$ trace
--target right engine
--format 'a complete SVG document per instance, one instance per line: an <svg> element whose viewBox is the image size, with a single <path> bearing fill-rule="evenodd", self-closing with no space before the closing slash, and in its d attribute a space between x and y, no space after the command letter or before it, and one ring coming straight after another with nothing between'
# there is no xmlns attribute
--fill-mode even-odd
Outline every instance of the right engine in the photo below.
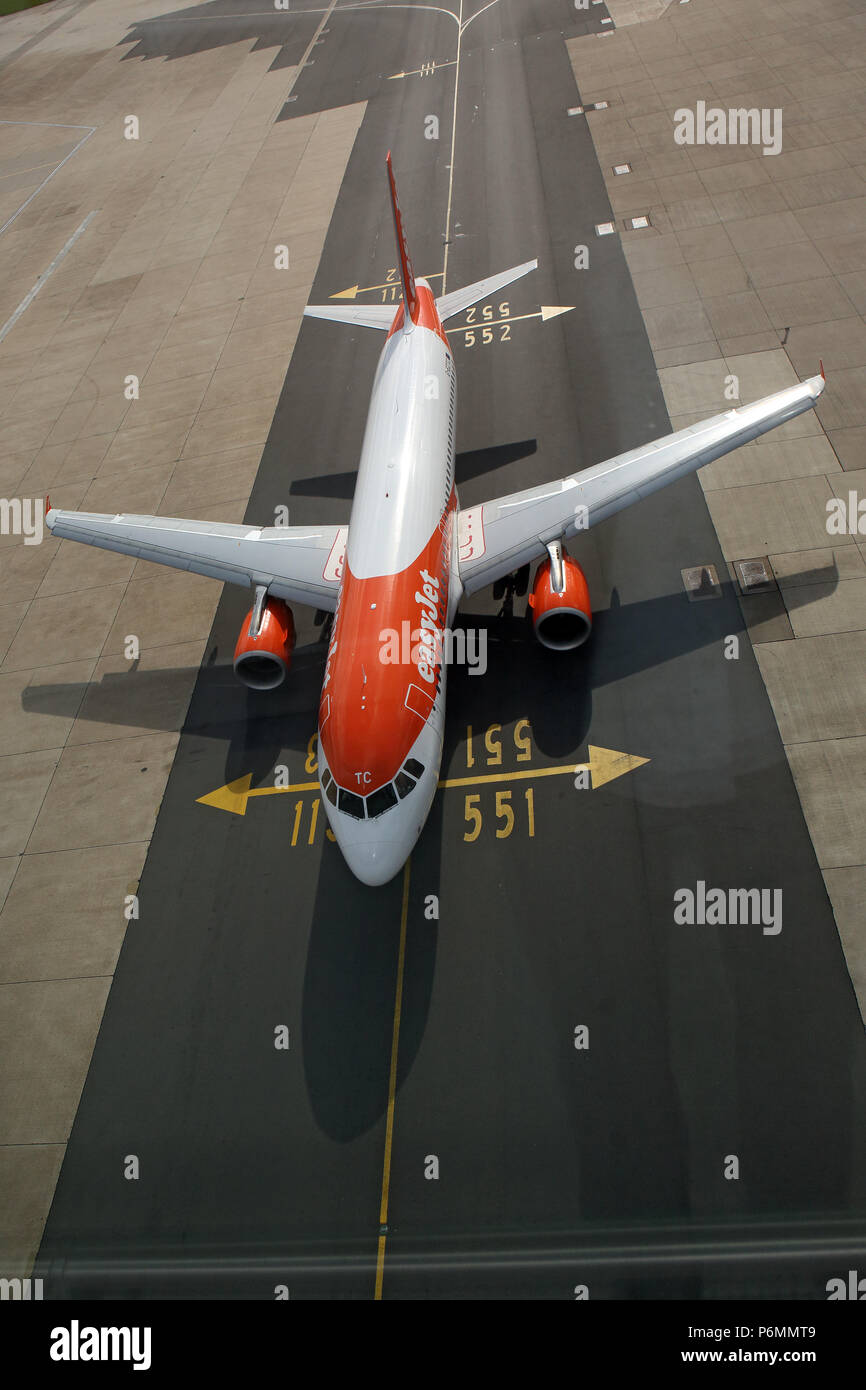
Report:
<svg viewBox="0 0 866 1390"><path fill-rule="evenodd" d="M234 670L239 679L250 688L258 690L274 689L283 682L289 670L296 637L292 611L282 599L267 597L261 605L256 626L258 604L248 612L243 622L234 655Z"/></svg>
<svg viewBox="0 0 866 1390"><path fill-rule="evenodd" d="M587 582L581 566L563 549L558 557L562 569L561 588L555 586L551 557L547 557L539 566L529 599L535 636L544 646L557 650L570 650L583 644L591 634L592 616Z"/></svg>

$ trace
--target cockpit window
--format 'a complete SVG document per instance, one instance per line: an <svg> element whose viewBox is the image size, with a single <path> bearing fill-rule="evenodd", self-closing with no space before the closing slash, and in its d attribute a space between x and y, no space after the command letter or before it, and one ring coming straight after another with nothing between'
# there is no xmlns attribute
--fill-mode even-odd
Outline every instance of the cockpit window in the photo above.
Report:
<svg viewBox="0 0 866 1390"><path fill-rule="evenodd" d="M384 814L410 793L424 772L424 767L417 759L409 758L391 783L377 789L366 798L340 787L329 770L325 768L322 774L322 786L327 800L341 811L359 820L376 818Z"/></svg>
<svg viewBox="0 0 866 1390"><path fill-rule="evenodd" d="M397 775L394 782L395 787L400 798L405 798L417 783L402 769Z"/></svg>
<svg viewBox="0 0 866 1390"><path fill-rule="evenodd" d="M374 818L382 814L393 806L397 804L397 795L392 784L387 784L367 797L367 818Z"/></svg>
<svg viewBox="0 0 866 1390"><path fill-rule="evenodd" d="M344 789L339 789L339 810L352 816L357 819L365 819L364 799Z"/></svg>

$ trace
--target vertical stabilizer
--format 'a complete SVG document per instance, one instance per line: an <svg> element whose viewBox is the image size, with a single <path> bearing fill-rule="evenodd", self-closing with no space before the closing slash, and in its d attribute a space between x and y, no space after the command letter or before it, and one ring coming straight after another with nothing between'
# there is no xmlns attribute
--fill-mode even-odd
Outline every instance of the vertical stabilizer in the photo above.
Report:
<svg viewBox="0 0 866 1390"><path fill-rule="evenodd" d="M414 274L406 240L402 215L399 205L392 166L391 155L389 150L386 160L402 283L404 304L404 316L403 327L404 331L411 331L414 322L417 318L418 300Z"/></svg>

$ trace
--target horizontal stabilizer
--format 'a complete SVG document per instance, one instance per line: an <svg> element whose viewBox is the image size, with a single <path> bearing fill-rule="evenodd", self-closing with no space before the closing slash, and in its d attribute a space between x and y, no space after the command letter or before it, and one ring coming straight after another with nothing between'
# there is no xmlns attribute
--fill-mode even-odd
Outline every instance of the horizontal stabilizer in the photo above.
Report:
<svg viewBox="0 0 866 1390"><path fill-rule="evenodd" d="M461 312L480 300L496 293L510 283L537 268L537 260L533 260L439 297L436 301L437 310L442 321ZM397 308L394 304L329 305L306 305L305 315L347 324L372 328L387 332L392 326Z"/></svg>
<svg viewBox="0 0 866 1390"><path fill-rule="evenodd" d="M304 311L306 316L332 320L338 322L377 329L387 332L392 324L398 307L394 305L307 305Z"/></svg>
<svg viewBox="0 0 866 1390"><path fill-rule="evenodd" d="M441 322L461 312L480 300L495 293L513 281L522 277L537 268L538 260L532 260L495 275L469 285L464 288L440 296L435 302Z"/></svg>

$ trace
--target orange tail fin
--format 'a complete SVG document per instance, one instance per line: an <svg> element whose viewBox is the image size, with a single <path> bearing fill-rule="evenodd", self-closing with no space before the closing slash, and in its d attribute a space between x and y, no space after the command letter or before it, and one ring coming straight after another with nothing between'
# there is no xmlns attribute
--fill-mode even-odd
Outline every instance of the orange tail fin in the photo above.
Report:
<svg viewBox="0 0 866 1390"><path fill-rule="evenodd" d="M418 300L414 274L406 240L402 215L399 205L392 166L390 150L386 157L386 162L394 220L404 299L404 328L408 329L417 316Z"/></svg>

